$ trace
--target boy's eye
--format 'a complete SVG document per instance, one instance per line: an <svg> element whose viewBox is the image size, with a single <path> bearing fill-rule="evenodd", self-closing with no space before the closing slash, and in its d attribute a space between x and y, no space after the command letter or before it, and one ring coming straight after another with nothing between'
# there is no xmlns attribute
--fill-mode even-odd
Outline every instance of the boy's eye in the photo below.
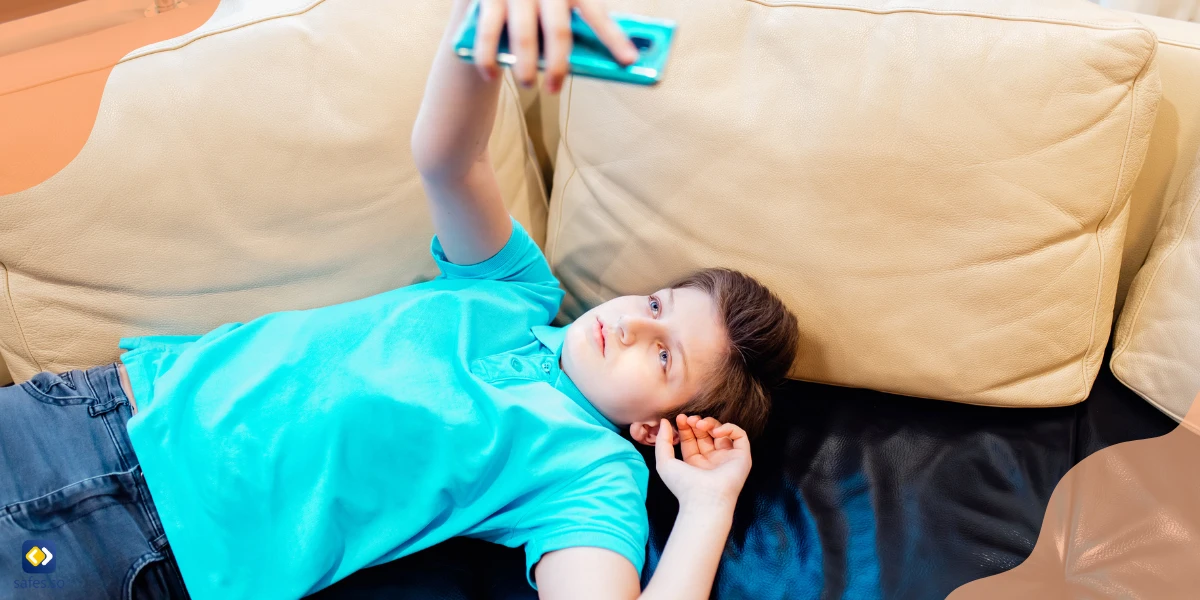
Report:
<svg viewBox="0 0 1200 600"><path fill-rule="evenodd" d="M659 356L660 360L665 372L669 359L669 352L665 349L660 349Z"/></svg>
<svg viewBox="0 0 1200 600"><path fill-rule="evenodd" d="M660 310L660 306L659 301L655 296L649 296L649 304L653 312L657 315Z"/></svg>

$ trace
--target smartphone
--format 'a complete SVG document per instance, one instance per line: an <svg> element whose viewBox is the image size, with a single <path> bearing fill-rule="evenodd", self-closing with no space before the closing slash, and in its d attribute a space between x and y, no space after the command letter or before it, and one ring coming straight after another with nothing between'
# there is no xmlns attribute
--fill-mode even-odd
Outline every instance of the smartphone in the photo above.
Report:
<svg viewBox="0 0 1200 600"><path fill-rule="evenodd" d="M639 50L639 58L635 63L622 67L576 10L571 10L571 26L573 43L568 62L568 71L575 75L643 85L653 85L661 80L676 26L675 21L614 13L609 15L625 33ZM467 61L473 61L475 40L479 15L479 0L474 0L469 8L457 35L454 50L459 57ZM497 55L497 63L512 66L516 61L516 56L511 52L506 27L501 33ZM539 25L538 38L538 70L545 70L543 35Z"/></svg>

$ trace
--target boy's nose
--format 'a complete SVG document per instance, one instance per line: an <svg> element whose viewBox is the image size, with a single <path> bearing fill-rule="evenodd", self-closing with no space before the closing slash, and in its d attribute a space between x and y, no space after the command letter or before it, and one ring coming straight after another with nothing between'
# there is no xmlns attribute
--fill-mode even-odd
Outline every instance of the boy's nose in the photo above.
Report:
<svg viewBox="0 0 1200 600"><path fill-rule="evenodd" d="M622 342L626 344L634 344L640 336L651 334L652 335L661 324L653 319L638 315L625 315L618 322L619 332Z"/></svg>

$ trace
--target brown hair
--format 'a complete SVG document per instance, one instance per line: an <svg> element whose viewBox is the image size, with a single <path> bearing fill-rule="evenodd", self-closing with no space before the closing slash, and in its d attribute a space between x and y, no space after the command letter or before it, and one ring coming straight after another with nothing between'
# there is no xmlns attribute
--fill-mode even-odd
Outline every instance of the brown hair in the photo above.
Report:
<svg viewBox="0 0 1200 600"><path fill-rule="evenodd" d="M777 296L757 280L739 271L723 268L706 268L670 284L670 288L693 288L707 293L714 301L730 341L727 352L701 387L701 391L682 406L661 416L674 424L674 416L679 413L699 415L738 425L752 437L762 432L769 414L772 390L784 380L795 358L800 339L797 319Z"/></svg>

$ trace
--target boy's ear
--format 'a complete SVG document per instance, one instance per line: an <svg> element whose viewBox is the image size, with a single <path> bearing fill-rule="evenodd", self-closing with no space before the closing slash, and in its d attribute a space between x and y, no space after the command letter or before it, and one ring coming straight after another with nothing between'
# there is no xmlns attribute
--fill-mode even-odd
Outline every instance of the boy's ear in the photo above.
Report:
<svg viewBox="0 0 1200 600"><path fill-rule="evenodd" d="M634 423L629 426L630 436L633 440L648 446L655 446L656 440L660 426L660 421L646 421Z"/></svg>

